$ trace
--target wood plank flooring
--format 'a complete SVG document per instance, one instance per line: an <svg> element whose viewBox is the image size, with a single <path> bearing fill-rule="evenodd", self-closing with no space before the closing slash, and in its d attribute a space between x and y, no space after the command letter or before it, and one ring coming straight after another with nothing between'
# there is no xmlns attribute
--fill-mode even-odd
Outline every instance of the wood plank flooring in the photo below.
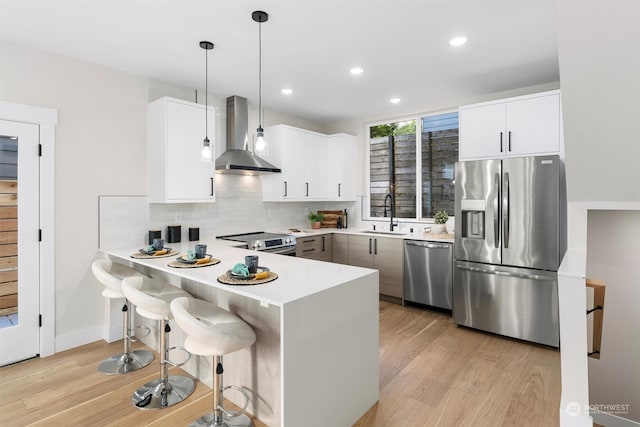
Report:
<svg viewBox="0 0 640 427"><path fill-rule="evenodd" d="M358 427L381 426L559 426L558 413L560 397L560 358L557 350L457 327L449 316L413 307L404 307L380 300L380 400L354 425ZM97 372L98 362L110 355L121 351L122 343L97 342L46 358L34 359L0 369L0 426L50 426L185 426L209 410L211 405L211 389L198 381L194 394L186 401L163 411L141 411L131 406L130 397L137 386L158 376L157 359L147 368L122 376L106 376ZM171 368L170 374L184 374L177 368ZM254 418L255 427L266 426Z"/></svg>

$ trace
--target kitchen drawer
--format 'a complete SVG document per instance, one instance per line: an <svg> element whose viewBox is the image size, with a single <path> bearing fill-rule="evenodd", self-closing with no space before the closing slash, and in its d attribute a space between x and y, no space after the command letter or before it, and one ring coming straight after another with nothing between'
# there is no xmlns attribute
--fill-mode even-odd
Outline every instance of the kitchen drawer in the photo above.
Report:
<svg viewBox="0 0 640 427"><path fill-rule="evenodd" d="M315 259L325 261L332 261L332 243L331 234L326 235L316 235L297 239L296 252L296 257Z"/></svg>

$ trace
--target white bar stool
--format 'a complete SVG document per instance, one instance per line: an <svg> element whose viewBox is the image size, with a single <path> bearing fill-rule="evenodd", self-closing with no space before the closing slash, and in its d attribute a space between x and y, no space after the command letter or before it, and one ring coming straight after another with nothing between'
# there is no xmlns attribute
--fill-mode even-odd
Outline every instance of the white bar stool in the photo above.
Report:
<svg viewBox="0 0 640 427"><path fill-rule="evenodd" d="M202 300L191 298L176 298L171 303L171 308L175 321L184 331L188 335L185 341L185 347L190 353L205 356L213 356L213 412L205 415L192 423L190 427L220 426L233 427L254 427L251 419L244 413L249 402L249 397L246 391L240 387L232 386L223 387L222 382L223 367L221 356L251 346L257 339L252 328L237 316L213 304ZM245 398L245 404L239 412L229 412L223 408L223 392L227 389L233 389L241 392Z"/></svg>
<svg viewBox="0 0 640 427"><path fill-rule="evenodd" d="M123 374L137 370L149 365L154 358L154 354L146 350L136 350L132 352L130 348L132 342L137 341L130 326L132 313L130 303L125 297L122 291L122 280L127 277L142 276L142 274L134 269L121 264L115 263L108 259L101 259L92 262L92 271L97 280L105 287L102 294L105 298L116 299L124 299L124 304L122 308L123 316L123 333L124 348L123 352L111 356L101 362L98 368L99 372L109 375ZM146 328L147 332L146 336L150 331Z"/></svg>
<svg viewBox="0 0 640 427"><path fill-rule="evenodd" d="M174 347L167 349L167 335L171 330L167 321L173 318L170 307L171 301L176 298L190 296L188 292L164 282L145 277L131 277L123 280L122 289L125 296L135 304L138 314L146 318L159 321L159 336L160 378L151 381L138 388L132 396L132 404L141 409L160 409L168 407L180 402L187 398L195 390L195 381L191 378L184 376L168 376L168 365L181 366L189 360L190 356L182 363L178 364L170 361L167 357L168 352L177 349L185 350L181 347Z"/></svg>

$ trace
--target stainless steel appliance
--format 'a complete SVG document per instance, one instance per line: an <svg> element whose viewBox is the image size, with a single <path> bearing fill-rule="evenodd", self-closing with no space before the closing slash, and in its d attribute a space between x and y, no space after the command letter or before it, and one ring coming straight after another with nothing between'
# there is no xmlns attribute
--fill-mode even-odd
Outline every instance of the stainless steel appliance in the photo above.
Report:
<svg viewBox="0 0 640 427"><path fill-rule="evenodd" d="M216 159L215 165L216 173L234 174L255 175L269 173L280 173L281 169L259 157L249 150L248 115L247 99L239 96L227 97L227 123L226 130L227 134L226 143L226 151Z"/></svg>
<svg viewBox="0 0 640 427"><path fill-rule="evenodd" d="M404 251L404 300L450 310L452 309L453 257L452 245L448 243L409 240L405 240Z"/></svg>
<svg viewBox="0 0 640 427"><path fill-rule="evenodd" d="M295 256L296 248L296 237L289 234L279 233L254 232L249 233L221 236L217 236L220 239L246 243L246 247L253 250L292 256Z"/></svg>
<svg viewBox="0 0 640 427"><path fill-rule="evenodd" d="M457 324L557 347L559 342L557 271L564 249L561 210L561 164L558 156L539 156L496 160L468 161L456 163L455 182L455 257L453 299L453 317Z"/></svg>

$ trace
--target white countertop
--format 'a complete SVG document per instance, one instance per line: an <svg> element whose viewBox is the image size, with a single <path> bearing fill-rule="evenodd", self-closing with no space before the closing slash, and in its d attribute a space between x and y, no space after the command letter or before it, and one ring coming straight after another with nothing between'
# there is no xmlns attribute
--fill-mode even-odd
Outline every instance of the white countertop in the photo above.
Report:
<svg viewBox="0 0 640 427"><path fill-rule="evenodd" d="M103 251L113 257L202 283L259 301L279 306L323 291L351 280L372 274L378 274L375 270L340 264L266 253L231 247L228 242L212 239L204 239L197 242L185 242L166 245L182 253L194 249L195 244L208 244L207 253L220 260L220 264L198 268L172 268L167 265L174 257L151 259L134 259L129 256L141 249L137 247L118 249L103 249ZM260 256L259 265L268 268L279 276L275 281L259 285L238 286L226 285L218 282L217 277L223 274L239 262L244 263L245 255L256 255Z"/></svg>
<svg viewBox="0 0 640 427"><path fill-rule="evenodd" d="M415 231L412 233L406 232L396 232L390 233L383 230L377 230L380 232L374 232L373 230L355 229L320 228L322 229L303 229L298 232L291 233L290 231L284 231L284 232L293 234L297 238L303 238L309 236L327 234L333 233L338 234L361 235L372 237L384 237L397 238L405 240L412 240L431 241L453 243L454 241L454 234L439 234L425 233L421 231Z"/></svg>

